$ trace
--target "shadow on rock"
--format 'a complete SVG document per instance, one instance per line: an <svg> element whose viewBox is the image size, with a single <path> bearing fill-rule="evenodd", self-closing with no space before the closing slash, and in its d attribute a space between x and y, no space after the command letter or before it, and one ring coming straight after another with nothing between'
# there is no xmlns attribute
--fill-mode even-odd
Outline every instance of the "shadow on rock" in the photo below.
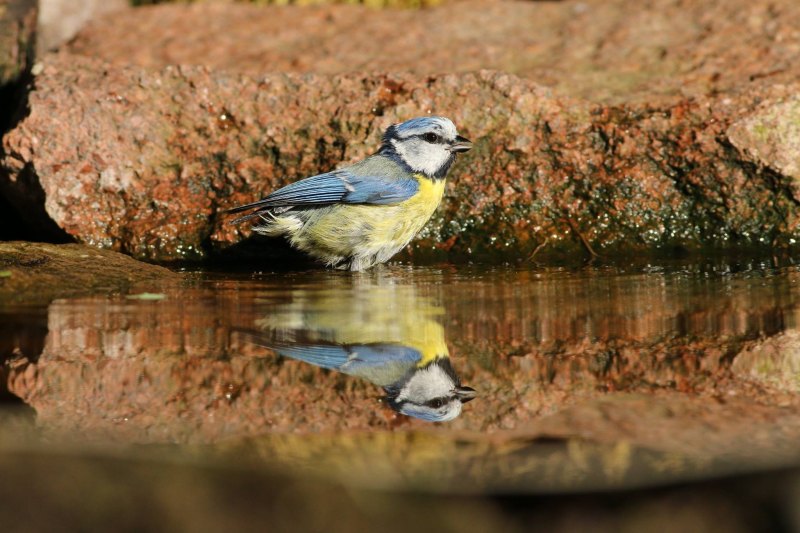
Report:
<svg viewBox="0 0 800 533"><path fill-rule="evenodd" d="M212 269L219 268L224 268L226 272L239 271L267 270L272 271L294 271L325 267L305 254L292 248L283 237L270 237L254 234L249 237L213 254L207 266Z"/></svg>

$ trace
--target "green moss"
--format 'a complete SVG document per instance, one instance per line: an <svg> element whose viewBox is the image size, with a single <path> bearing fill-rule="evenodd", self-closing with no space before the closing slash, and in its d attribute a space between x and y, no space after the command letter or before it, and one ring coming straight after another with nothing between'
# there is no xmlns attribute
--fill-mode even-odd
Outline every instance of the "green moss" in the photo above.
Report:
<svg viewBox="0 0 800 533"><path fill-rule="evenodd" d="M768 140L769 135L772 129L765 124L761 123L754 125L752 132L759 140L764 141Z"/></svg>

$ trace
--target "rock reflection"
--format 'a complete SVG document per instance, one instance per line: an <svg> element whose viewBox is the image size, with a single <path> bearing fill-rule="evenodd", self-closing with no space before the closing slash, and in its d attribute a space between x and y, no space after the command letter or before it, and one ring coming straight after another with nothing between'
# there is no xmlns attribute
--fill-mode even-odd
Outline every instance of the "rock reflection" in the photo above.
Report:
<svg viewBox="0 0 800 533"><path fill-rule="evenodd" d="M746 398L757 405L800 407L796 350L800 320L800 272L795 268L715 274L700 270L644 272L536 270L390 267L363 275L334 272L295 273L236 279L208 276L192 284L165 289L162 301L129 300L122 295L57 300L27 318L15 310L0 309L5 364L0 372L10 394L36 409L38 426L49 431L74 431L127 442L214 442L226 438L267 433L318 433L423 426L430 430L486 431L522 430L568 410L579 401L596 401L621 392L650 395L681 394L701 405L710 399ZM458 414L459 404L420 412L419 405L443 401L437 387L451 390L459 378L480 390L480 398L447 424L433 426L380 407L381 386L397 411L442 421ZM411 390L425 376L434 386ZM681 420L690 426L695 415L688 413ZM473 394L461 389L461 404ZM753 419L741 418L741 425L751 427Z"/></svg>
<svg viewBox="0 0 800 533"><path fill-rule="evenodd" d="M462 385L451 363L441 321L442 307L429 298L419 296L413 285L379 284L368 277L350 288L319 290L299 289L291 292L291 303L280 305L255 323L262 332L255 335L256 340L282 355L320 367L365 379L383 388L388 405L399 413L430 421L450 421L461 414L463 404L475 398L476 390Z"/></svg>

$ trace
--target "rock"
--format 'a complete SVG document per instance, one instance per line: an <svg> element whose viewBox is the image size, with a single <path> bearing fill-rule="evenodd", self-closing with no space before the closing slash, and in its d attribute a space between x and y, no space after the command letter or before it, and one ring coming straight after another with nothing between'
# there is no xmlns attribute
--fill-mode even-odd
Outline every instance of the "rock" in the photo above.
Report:
<svg viewBox="0 0 800 533"><path fill-rule="evenodd" d="M117 12L128 6L128 2L124 0L82 0L78 2L71 0L39 0L39 13L38 22L37 49L43 52L56 48L70 39L91 19L101 14Z"/></svg>
<svg viewBox="0 0 800 533"><path fill-rule="evenodd" d="M179 280L178 275L162 267L142 263L118 253L75 244L58 245L22 242L0 242L0 302L45 303L55 297L92 292L120 291L141 283Z"/></svg>
<svg viewBox="0 0 800 533"><path fill-rule="evenodd" d="M663 0L639 4L616 0L608 2L510 3L449 3L423 12L372 11L353 6L305 8L202 4L145 7L97 20L66 52L46 58L31 96L31 114L5 138L0 193L33 224L51 224L81 242L159 261L232 256L250 230L228 226L224 209L258 198L285 183L356 160L376 150L382 130L392 122L431 112L450 116L477 147L454 166L443 206L411 250L416 256L516 260L552 255L613 254L711 247L790 246L800 243L796 180L792 175L793 126L784 120L782 133L757 144L748 121L778 113L762 109L763 102L791 103L800 86L800 66L794 59L800 51L800 3L782 0L763 6L739 0L686 5ZM357 17L362 32L345 31ZM207 65L174 67L173 61ZM475 71L487 66L508 72Z"/></svg>
<svg viewBox="0 0 800 533"><path fill-rule="evenodd" d="M727 132L728 137L735 146L755 162L790 178L793 198L800 203L800 98L795 94L781 101L763 104L751 114L734 123Z"/></svg>
<svg viewBox="0 0 800 533"><path fill-rule="evenodd" d="M10 174L0 188L21 210L27 210L32 185L44 189L46 211L59 227L82 242L153 260L201 259L224 250L248 235L248 228L230 226L223 210L255 199L288 182L363 157L376 149L383 129L394 121L431 112L449 115L477 146L454 166L445 201L418 247L446 250L455 255L484 254L510 259L528 256L535 250L575 252L590 247L600 253L650 250L658 248L768 244L799 238L798 213L787 179L764 174L740 161L740 154L721 141L729 126L766 95L763 89L735 96L684 98L660 105L643 104L603 105L559 96L531 81L502 73L486 72L422 78L410 75L351 75L331 76L272 74L256 78L187 67L152 72L134 68L115 68L96 60L60 55L48 58L31 94L31 114L4 139L4 165ZM768 91L790 93L797 85Z"/></svg>
<svg viewBox="0 0 800 533"><path fill-rule="evenodd" d="M515 74L556 89L558 93L594 101L660 101L664 96L713 94L734 91L757 85L796 81L800 66L795 58L800 54L800 6L793 0L777 0L766 3L743 0L712 0L701 2L606 0L543 2L492 2L470 0L447 3L425 10L374 10L358 6L268 7L238 3L196 3L192 5L158 5L96 19L68 46L72 52L105 60L116 66L134 64L156 70L171 64L200 65L259 76L270 71L327 74L370 72L409 72L421 76L489 69Z"/></svg>
<svg viewBox="0 0 800 533"><path fill-rule="evenodd" d="M37 0L0 0L0 138L24 113L29 73L34 61L34 47L37 11ZM9 201L0 194L0 240L32 238L31 232L16 214ZM40 208L38 215L30 224L35 225L47 216ZM0 181L5 181L4 170L0 168Z"/></svg>
<svg viewBox="0 0 800 533"><path fill-rule="evenodd" d="M732 370L737 377L773 387L785 391L795 393L800 392L800 332L792 329L782 334L764 339L753 344L739 354L732 365Z"/></svg>
<svg viewBox="0 0 800 533"><path fill-rule="evenodd" d="M37 8L37 0L0 0L0 88L18 81L27 69L31 67L34 55L34 39L36 26ZM1 109L0 114L5 115L9 109ZM7 93L2 97L7 98Z"/></svg>

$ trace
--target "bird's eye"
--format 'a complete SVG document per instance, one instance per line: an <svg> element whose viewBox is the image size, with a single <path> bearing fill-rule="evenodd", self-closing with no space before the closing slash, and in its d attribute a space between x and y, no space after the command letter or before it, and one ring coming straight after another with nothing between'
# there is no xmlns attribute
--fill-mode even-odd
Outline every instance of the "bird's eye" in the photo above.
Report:
<svg viewBox="0 0 800 533"><path fill-rule="evenodd" d="M429 133L425 133L423 137L426 142L433 143L438 143L440 139L440 138L437 134L430 132Z"/></svg>
<svg viewBox="0 0 800 533"><path fill-rule="evenodd" d="M445 400L441 398L436 398L432 400L430 400L427 404L428 406L434 408L438 408L442 407L445 403Z"/></svg>

